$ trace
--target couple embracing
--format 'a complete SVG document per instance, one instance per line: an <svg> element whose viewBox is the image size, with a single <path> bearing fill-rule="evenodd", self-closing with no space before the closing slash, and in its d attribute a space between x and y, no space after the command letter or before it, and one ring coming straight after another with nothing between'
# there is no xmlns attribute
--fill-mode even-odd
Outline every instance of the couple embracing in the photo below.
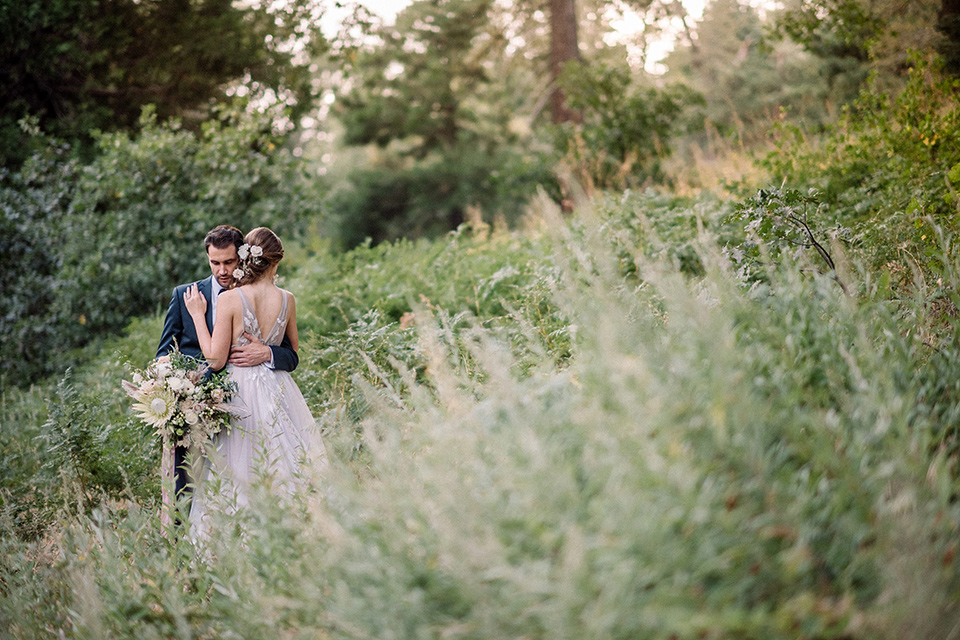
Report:
<svg viewBox="0 0 960 640"><path fill-rule="evenodd" d="M209 278L174 288L156 357L167 354L177 345L183 354L206 360L214 372L226 368L237 388L232 404L231 430L219 433L202 464L193 493L188 487L187 450L178 446L175 455L177 499L190 501L190 537L202 540L210 529L209 514L217 503L230 509L247 504L252 481L267 476L282 489L293 490L304 458L323 459L323 444L314 431L314 421L302 394L290 374L298 365L298 339L294 296L273 282L284 250L278 236L264 226L250 231L245 237L234 227L222 225L211 230L203 240L212 274Z"/></svg>

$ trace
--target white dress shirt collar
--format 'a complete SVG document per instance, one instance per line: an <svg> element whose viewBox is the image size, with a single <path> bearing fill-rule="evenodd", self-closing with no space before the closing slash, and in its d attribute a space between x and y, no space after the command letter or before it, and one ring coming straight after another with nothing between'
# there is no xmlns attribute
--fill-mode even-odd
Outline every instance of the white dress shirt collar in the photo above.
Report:
<svg viewBox="0 0 960 640"><path fill-rule="evenodd" d="M214 325L216 320L217 300L218 296L223 289L216 277L212 277L211 292L211 301L210 299L212 319Z"/></svg>

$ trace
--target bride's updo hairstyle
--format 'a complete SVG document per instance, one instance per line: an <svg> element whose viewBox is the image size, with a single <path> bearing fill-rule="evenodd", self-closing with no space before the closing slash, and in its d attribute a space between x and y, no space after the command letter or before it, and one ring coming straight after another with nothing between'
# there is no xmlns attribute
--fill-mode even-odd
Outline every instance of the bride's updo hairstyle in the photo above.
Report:
<svg viewBox="0 0 960 640"><path fill-rule="evenodd" d="M283 258L284 253L281 241L273 231L265 227L258 227L247 233L239 250L240 261L239 270L243 272L242 276L237 280L237 286L255 283L260 280L269 269Z"/></svg>

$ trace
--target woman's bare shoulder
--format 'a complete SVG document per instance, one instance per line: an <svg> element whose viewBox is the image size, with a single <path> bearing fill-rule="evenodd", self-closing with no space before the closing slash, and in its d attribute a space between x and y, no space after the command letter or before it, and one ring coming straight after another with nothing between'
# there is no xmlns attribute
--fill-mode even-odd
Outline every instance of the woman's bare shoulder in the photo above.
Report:
<svg viewBox="0 0 960 640"><path fill-rule="evenodd" d="M229 289L221 292L217 298L217 303L218 307L240 305L240 293L238 289Z"/></svg>
<svg viewBox="0 0 960 640"><path fill-rule="evenodd" d="M240 295L239 288L223 290L217 297L218 299L218 303L221 301L235 299L239 299Z"/></svg>

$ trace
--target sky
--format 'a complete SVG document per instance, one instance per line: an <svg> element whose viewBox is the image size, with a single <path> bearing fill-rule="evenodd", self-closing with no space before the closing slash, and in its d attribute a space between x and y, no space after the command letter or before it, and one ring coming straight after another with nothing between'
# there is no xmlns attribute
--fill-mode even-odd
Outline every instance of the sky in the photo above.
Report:
<svg viewBox="0 0 960 640"><path fill-rule="evenodd" d="M398 12L410 4L411 0L353 0L379 15L389 22L393 20ZM331 35L335 32L338 24L349 12L346 8L340 9L331 6L324 17L325 27L325 32ZM704 5L707 0L683 0L684 5L693 16L698 17L702 15ZM624 26L629 29L629 24Z"/></svg>
<svg viewBox="0 0 960 640"><path fill-rule="evenodd" d="M353 0L359 4L363 5L369 10L381 16L387 22L392 22L396 16L398 12L410 4L411 0ZM673 38L667 29L667 34L661 42L653 45L648 56L648 71L658 73L658 61L667 55L673 48ZM339 23L350 13L346 8L340 9L330 6L324 16L323 21L323 30L326 35L331 36L336 34ZM622 42L629 41L630 35L643 26L640 17L633 20L624 20L614 26L619 33L611 34L614 39ZM702 15L707 0L681 0L689 13L694 19L699 19ZM751 4L765 9L775 4L774 0L751 0Z"/></svg>
<svg viewBox="0 0 960 640"><path fill-rule="evenodd" d="M411 0L353 0L353 3L363 5L372 12L378 14L388 22L392 22L398 12L410 4ZM351 13L348 8L336 9L331 1L322 19L324 33L328 36L335 36L339 23Z"/></svg>

